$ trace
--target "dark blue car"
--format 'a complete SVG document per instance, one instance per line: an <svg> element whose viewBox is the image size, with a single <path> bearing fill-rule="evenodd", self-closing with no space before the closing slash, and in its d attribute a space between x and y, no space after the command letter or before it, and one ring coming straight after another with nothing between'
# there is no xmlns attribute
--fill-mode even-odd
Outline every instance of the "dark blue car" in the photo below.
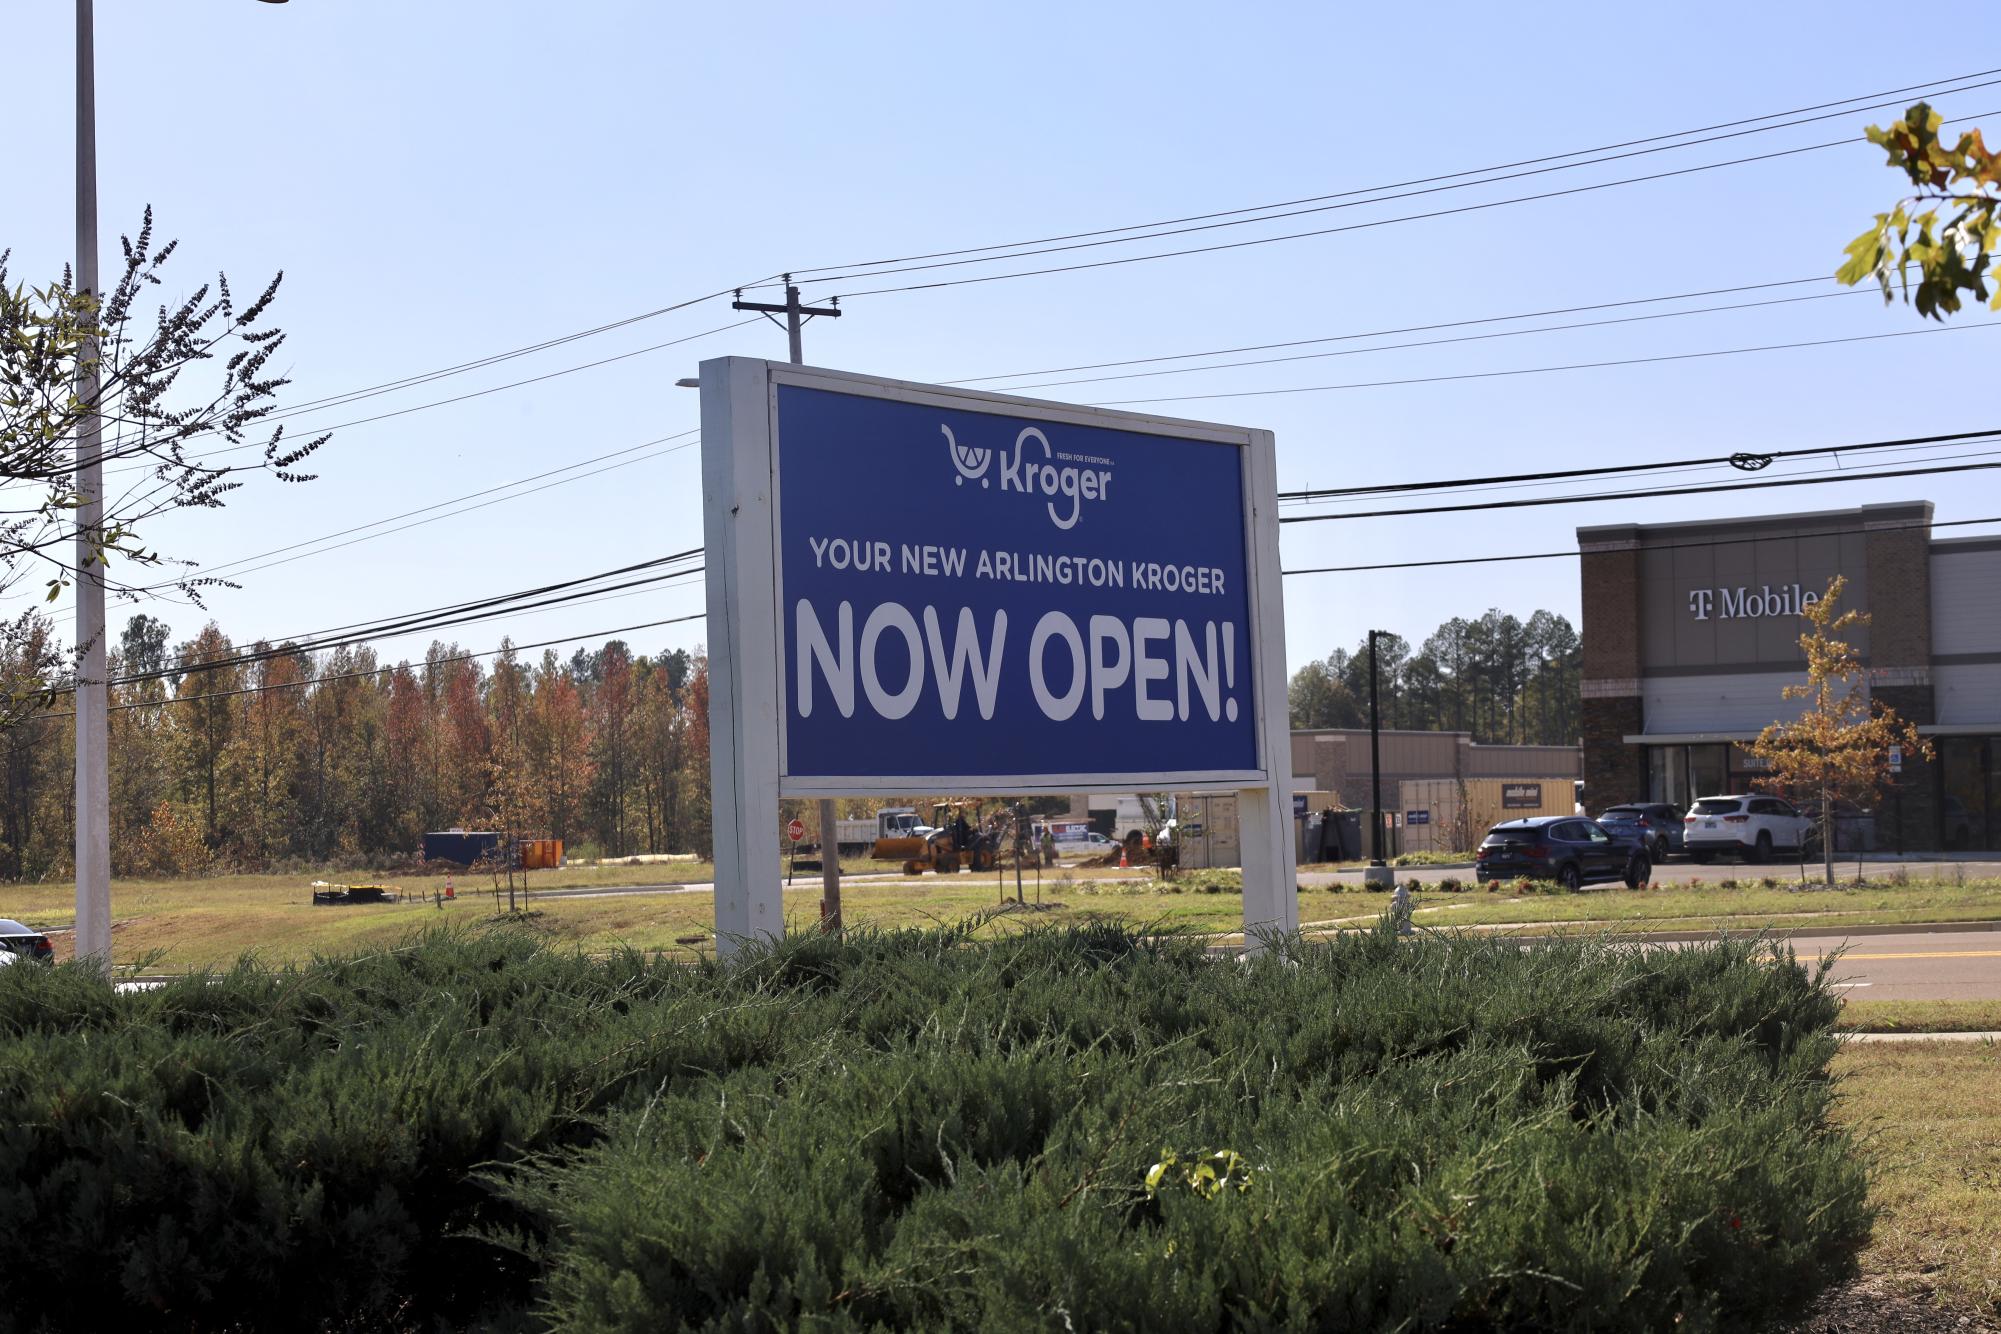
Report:
<svg viewBox="0 0 2001 1334"><path fill-rule="evenodd" d="M1680 807L1664 803L1634 803L1608 808L1597 817L1599 823L1613 834L1632 839L1647 848L1654 863L1664 862L1669 854L1683 851L1684 813Z"/></svg>
<svg viewBox="0 0 2001 1334"><path fill-rule="evenodd" d="M1595 882L1620 881L1635 889L1649 881L1653 865L1648 850L1638 840L1613 831L1588 818L1577 816L1543 816L1506 821L1491 827L1476 854L1478 873L1482 880L1524 878L1553 880L1570 891Z"/></svg>

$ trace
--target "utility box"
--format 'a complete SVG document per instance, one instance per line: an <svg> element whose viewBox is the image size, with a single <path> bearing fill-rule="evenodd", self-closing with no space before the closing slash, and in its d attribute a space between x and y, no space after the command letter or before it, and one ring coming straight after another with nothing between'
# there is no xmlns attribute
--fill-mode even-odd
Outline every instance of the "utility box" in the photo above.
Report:
<svg viewBox="0 0 2001 1334"><path fill-rule="evenodd" d="M1175 799L1177 864L1184 869L1227 868L1241 866L1241 844L1238 819L1238 798L1233 793L1203 795L1182 794Z"/></svg>
<svg viewBox="0 0 2001 1334"><path fill-rule="evenodd" d="M522 839L517 842L517 856L522 870L555 869L561 868L563 855L563 841L559 839Z"/></svg>

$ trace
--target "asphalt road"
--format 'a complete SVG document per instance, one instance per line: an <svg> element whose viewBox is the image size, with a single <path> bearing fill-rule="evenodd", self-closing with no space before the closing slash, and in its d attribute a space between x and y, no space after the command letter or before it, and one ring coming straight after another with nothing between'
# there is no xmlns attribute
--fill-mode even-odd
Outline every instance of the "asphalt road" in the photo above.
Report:
<svg viewBox="0 0 2001 1334"><path fill-rule="evenodd" d="M1726 877L1755 880L1770 876L1794 883L1802 878L1800 864L1789 862L1747 865L1736 861L1716 861L1702 866L1677 857L1653 867L1653 883L1685 883L1697 880L1713 882ZM1866 878L1881 879L1901 871L1913 880L2001 879L2001 860L1911 860L1864 861L1861 867ZM1475 877L1474 864L1466 863L1454 866L1408 867L1394 869L1399 883L1413 879L1429 884L1451 876L1463 882ZM1315 886L1361 884L1364 875L1361 867L1336 871L1302 871L1300 882ZM1835 862L1836 879L1853 881L1857 864L1851 859ZM1805 879L1818 880L1823 872L1820 863L1811 863L1805 869Z"/></svg>
<svg viewBox="0 0 2001 1334"><path fill-rule="evenodd" d="M1821 934L1793 936L1790 942L1803 960L1820 958L1838 949L1844 950L1834 967L1835 986L1854 999L1907 1001L2001 999L2001 930L1943 931L1915 928L1900 934Z"/></svg>

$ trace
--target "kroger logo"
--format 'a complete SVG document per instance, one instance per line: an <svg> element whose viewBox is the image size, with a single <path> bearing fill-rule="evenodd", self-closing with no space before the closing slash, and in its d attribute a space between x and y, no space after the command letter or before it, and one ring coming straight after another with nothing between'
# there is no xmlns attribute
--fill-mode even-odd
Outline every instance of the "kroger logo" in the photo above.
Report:
<svg viewBox="0 0 2001 1334"><path fill-rule="evenodd" d="M999 451L998 467L994 469L1001 491L1046 497L1045 507L1052 522L1060 529L1074 528L1081 516L1083 502L1108 499L1111 471L1101 468L1071 461L1059 462L1044 432L1033 426L1020 430L1011 456L1005 448ZM957 475L955 485L977 480L984 490L994 481L987 474L994 461L994 450L958 443L950 426L940 424ZM1040 458L1032 457L1027 449L1031 440L1040 446Z"/></svg>

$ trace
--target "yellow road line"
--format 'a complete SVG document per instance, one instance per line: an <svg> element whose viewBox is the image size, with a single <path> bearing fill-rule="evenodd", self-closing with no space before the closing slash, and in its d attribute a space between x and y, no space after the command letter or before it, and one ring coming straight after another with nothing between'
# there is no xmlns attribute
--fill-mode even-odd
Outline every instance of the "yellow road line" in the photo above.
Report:
<svg viewBox="0 0 2001 1334"><path fill-rule="evenodd" d="M1843 961L1868 960L1947 958L2001 958L2001 950L1984 951L1939 951L1884 953L1850 953L1842 956Z"/></svg>

